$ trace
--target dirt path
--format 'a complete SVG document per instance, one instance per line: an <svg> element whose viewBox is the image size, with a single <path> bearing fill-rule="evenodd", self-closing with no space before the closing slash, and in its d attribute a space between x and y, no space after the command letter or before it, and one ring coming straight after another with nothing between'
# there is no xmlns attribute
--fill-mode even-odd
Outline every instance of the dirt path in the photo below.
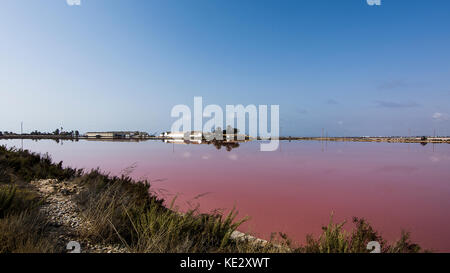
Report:
<svg viewBox="0 0 450 273"><path fill-rule="evenodd" d="M120 246L93 244L87 241L82 240L79 235L80 230L89 226L83 219L79 208L73 198L83 190L78 185L68 182L59 182L53 179L46 179L42 180L33 181L31 185L35 186L38 192L45 200L45 204L41 207L41 211L47 215L51 228L52 237L57 238L59 246L67 252L72 250L65 250L68 243L72 241L79 242L82 253L123 253L128 251Z"/></svg>

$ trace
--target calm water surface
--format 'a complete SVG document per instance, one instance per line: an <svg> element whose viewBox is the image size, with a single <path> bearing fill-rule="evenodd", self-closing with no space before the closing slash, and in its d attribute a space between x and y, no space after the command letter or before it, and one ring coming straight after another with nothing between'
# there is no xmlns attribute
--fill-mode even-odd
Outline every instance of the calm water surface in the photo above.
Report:
<svg viewBox="0 0 450 273"><path fill-rule="evenodd" d="M132 176L136 178L144 177L153 181L151 188L168 201L178 194L177 204L182 210L199 204L202 211L228 210L234 206L239 210L239 216L250 216L251 220L242 227L242 231L250 231L263 238L269 238L271 233L279 231L286 233L299 242L303 242L306 234L319 234L322 225L328 222L330 215L334 210L336 220L351 220L351 216L366 217L389 241L399 238L401 229L412 231L413 239L425 247L440 251L450 251L450 144L423 145L418 144L354 143L288 142L282 142L280 151L272 152L260 152L258 142L244 143L228 152L223 146L219 151L214 145L175 145L156 141L134 142L112 142L86 141L57 143L51 140L34 141L23 140L24 149L42 153L48 152L55 161L63 161L66 166L88 169L98 167L113 174L123 173L125 169L133 169ZM21 140L0 140L0 145L21 147Z"/></svg>

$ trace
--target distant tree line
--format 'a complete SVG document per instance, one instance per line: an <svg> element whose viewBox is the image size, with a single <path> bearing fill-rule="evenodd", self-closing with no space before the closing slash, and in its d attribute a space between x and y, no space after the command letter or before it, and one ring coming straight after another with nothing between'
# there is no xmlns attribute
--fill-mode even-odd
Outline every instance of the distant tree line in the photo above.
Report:
<svg viewBox="0 0 450 273"><path fill-rule="evenodd" d="M3 135L18 135L16 133L12 132L5 131L4 130Z"/></svg>
<svg viewBox="0 0 450 273"><path fill-rule="evenodd" d="M35 130L33 131L28 134L24 133L23 135L38 135L36 136L43 135L49 135L68 136L79 137L80 134L78 130L64 131L62 127L59 130L59 128L55 130L52 132L42 132ZM13 132L3 131L5 132L3 132L0 131L0 136L17 135L21 135Z"/></svg>

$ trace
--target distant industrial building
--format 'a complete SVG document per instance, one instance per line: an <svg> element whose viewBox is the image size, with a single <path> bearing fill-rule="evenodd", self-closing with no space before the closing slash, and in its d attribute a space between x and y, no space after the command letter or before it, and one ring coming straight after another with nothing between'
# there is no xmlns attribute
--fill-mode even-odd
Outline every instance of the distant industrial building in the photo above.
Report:
<svg viewBox="0 0 450 273"><path fill-rule="evenodd" d="M173 139L200 139L200 141L203 137L203 133L200 131L189 131L187 132L165 132L160 134L160 137L168 138Z"/></svg>
<svg viewBox="0 0 450 273"><path fill-rule="evenodd" d="M110 131L108 132L88 132L85 134L87 138L102 138L113 139L134 138L141 138L148 137L148 133L136 131Z"/></svg>
<svg viewBox="0 0 450 273"><path fill-rule="evenodd" d="M214 133L209 132L195 131L188 131L186 132L164 132L159 135L161 138L172 139L198 140L207 139L214 139ZM246 135L234 133L229 134L225 133L221 136L225 141L242 140L246 140L250 138Z"/></svg>
<svg viewBox="0 0 450 273"><path fill-rule="evenodd" d="M450 137L429 137L428 140L431 141L435 141L448 142L450 141Z"/></svg>
<svg viewBox="0 0 450 273"><path fill-rule="evenodd" d="M204 142L200 139L196 140L187 140L180 138L178 139L164 139L165 144L166 143L177 144L201 144Z"/></svg>

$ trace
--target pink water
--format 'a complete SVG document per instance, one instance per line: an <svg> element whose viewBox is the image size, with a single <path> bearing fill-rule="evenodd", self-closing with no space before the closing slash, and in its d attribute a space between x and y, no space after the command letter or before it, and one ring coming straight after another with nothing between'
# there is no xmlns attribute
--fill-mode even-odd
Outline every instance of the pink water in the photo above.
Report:
<svg viewBox="0 0 450 273"><path fill-rule="evenodd" d="M178 194L177 205L182 209L199 204L202 211L237 208L241 217L250 216L251 220L240 229L268 239L272 232L284 232L299 242L304 242L306 234L319 234L322 225L327 224L332 210L336 220L351 220L352 216L364 217L389 240L398 239L402 228L412 233L412 239L428 249L450 252L450 144L423 145L418 144L354 143L288 142L282 142L281 149L275 152L259 152L259 142L244 143L228 153L224 148L217 150L213 145L174 145L158 141L134 142L107 142L87 141L56 143L50 140L38 141L24 140L24 148L32 151L50 154L55 161L64 161L64 165L81 168L100 168L113 174L119 174L129 166L135 166L132 176L136 178L145 177L153 181L152 188L169 201ZM0 140L0 145L21 147L21 140Z"/></svg>

